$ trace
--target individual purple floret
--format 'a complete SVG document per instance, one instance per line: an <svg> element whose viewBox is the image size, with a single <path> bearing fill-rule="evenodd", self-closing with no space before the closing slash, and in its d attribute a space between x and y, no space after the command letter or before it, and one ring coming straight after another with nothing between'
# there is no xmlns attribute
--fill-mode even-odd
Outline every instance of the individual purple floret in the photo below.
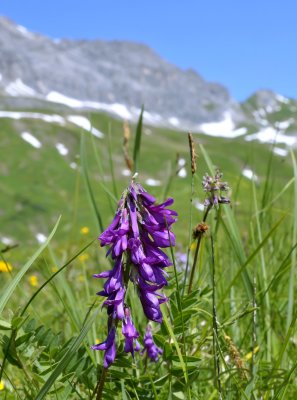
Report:
<svg viewBox="0 0 297 400"><path fill-rule="evenodd" d="M134 350L139 352L140 348L140 345L137 339L139 336L139 334L134 325L132 321L131 316L130 309L127 307L125 307L125 317L123 321L122 330L122 334L123 334L125 338L125 342L124 351L128 353L129 352L131 352L133 357L134 357Z"/></svg>
<svg viewBox="0 0 297 400"><path fill-rule="evenodd" d="M114 361L116 356L116 352L115 339L116 328L115 327L110 330L107 338L106 341L96 345L93 345L91 348L94 350L103 350L105 351L104 358L104 368L108 368Z"/></svg>
<svg viewBox="0 0 297 400"><path fill-rule="evenodd" d="M158 361L159 355L161 355L163 354L163 350L158 347L157 346L154 341L153 338L150 325L148 325L146 329L146 333L144 337L144 348L142 351L142 355L145 351L147 352L147 356L152 360L150 361L156 362Z"/></svg>
<svg viewBox="0 0 297 400"><path fill-rule="evenodd" d="M212 177L207 174L204 175L202 184L204 191L209 193L209 197L205 199L204 206L206 207L210 207L215 206L219 204L229 204L230 202L229 198L226 197L221 195L221 191L228 191L229 187L227 182L222 182L221 179L223 175L219 170L217 170L214 177Z"/></svg>
<svg viewBox="0 0 297 400"><path fill-rule="evenodd" d="M159 305L168 300L160 291L167 283L165 268L172 264L165 252L160 249L175 245L175 235L170 231L172 224L176 221L177 213L167 207L173 204L173 199L169 198L163 203L157 205L155 198L145 191L141 185L133 181L123 193L114 218L111 224L99 237L102 246L110 246L108 252L114 261L114 269L93 276L106 279L103 290L97 294L106 298L103 304L107 307L107 312L109 316L109 330L117 326L119 320L123 320L122 332L125 337L125 351L133 353L137 351L139 346L136 339L139 335L132 322L130 311L125 304L125 294L130 280L135 285L146 317L155 322L162 323L162 313Z"/></svg>

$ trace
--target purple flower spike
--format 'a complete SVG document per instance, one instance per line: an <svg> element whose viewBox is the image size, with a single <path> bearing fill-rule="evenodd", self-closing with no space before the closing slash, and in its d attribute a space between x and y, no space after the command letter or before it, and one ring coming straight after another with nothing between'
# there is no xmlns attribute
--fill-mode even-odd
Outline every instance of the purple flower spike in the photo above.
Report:
<svg viewBox="0 0 297 400"><path fill-rule="evenodd" d="M134 357L134 351L138 351L140 346L137 340L139 334L132 321L130 310L125 304L125 297L130 280L135 285L146 317L155 322L162 323L162 313L159 305L168 299L159 292L167 284L165 267L173 265L165 252L160 249L175 245L175 237L171 230L172 224L176 221L177 213L167 207L173 204L173 199L169 198L161 204L155 204L155 198L145 191L141 185L132 181L128 188L123 193L116 214L111 224L99 237L102 246L109 246L106 256L110 254L114 262L113 270L96 273L93 277L106 279L103 289L97 294L106 298L103 304L107 307L107 311L109 318L108 326L109 330L108 338L115 333L115 329L120 319L122 323L122 333L125 338L125 352L131 352ZM115 347L114 340L109 347L110 339L94 348L106 351L104 364L109 366L113 362L115 355Z"/></svg>
<svg viewBox="0 0 297 400"><path fill-rule="evenodd" d="M116 331L113 327L110 331L106 341L96 345L93 345L91 348L94 350L103 350L105 351L104 358L104 368L108 368L114 361L116 356L115 335Z"/></svg>
<svg viewBox="0 0 297 400"><path fill-rule="evenodd" d="M145 351L147 352L147 356L154 362L157 362L159 358L160 357L158 356L163 354L163 350L156 346L155 342L154 342L152 334L150 325L148 325L146 329L146 333L144 337L144 348L142 352L142 355Z"/></svg>

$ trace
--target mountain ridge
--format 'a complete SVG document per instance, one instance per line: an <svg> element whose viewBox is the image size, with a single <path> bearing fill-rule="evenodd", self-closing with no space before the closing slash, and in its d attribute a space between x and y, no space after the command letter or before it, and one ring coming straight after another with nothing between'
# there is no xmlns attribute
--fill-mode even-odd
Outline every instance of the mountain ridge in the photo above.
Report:
<svg viewBox="0 0 297 400"><path fill-rule="evenodd" d="M143 103L148 112L157 114L166 119L175 117L187 125L196 125L200 123L212 121L219 121L227 110L232 112L236 119L240 114L240 108L224 86L217 83L206 82L199 74L192 70L183 70L164 60L153 50L145 45L127 41L77 40L53 40L44 36L30 32L2 16L0 20L0 49L2 56L0 60L0 72L2 76L1 86L4 91L6 85L19 79L38 94L45 96L52 92L58 92L69 97L87 101L95 101L105 103L119 103L131 107L140 107Z"/></svg>
<svg viewBox="0 0 297 400"><path fill-rule="evenodd" d="M145 107L144 120L148 125L172 128L178 130L190 130L207 134L212 136L235 137L251 132L270 142L279 131L283 134L287 132L297 137L297 102L266 89L262 89L254 93L245 101L241 103L235 101L224 86L217 83L208 82L193 69L184 70L164 60L152 49L144 44L120 40L106 41L97 39L93 40L53 39L37 33L33 33L5 17L0 17L0 109L4 110L49 109L59 113L59 109L78 112L90 110L104 111L123 120L136 121L139 115L141 104Z"/></svg>

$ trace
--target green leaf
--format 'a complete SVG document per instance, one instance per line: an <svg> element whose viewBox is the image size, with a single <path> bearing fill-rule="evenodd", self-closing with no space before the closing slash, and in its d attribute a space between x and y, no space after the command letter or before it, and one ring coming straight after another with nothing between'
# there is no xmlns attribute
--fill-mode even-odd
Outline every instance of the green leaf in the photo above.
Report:
<svg viewBox="0 0 297 400"><path fill-rule="evenodd" d="M0 320L0 330L11 330L12 328L11 324L8 322L4 320Z"/></svg>
<svg viewBox="0 0 297 400"><path fill-rule="evenodd" d="M81 344L85 338L96 318L100 310L101 309L96 310L84 326L81 331L79 336L77 337L72 345L58 364L38 394L35 400L40 400L44 398L47 394L52 386L57 380L59 376L65 369L71 361L76 354Z"/></svg>

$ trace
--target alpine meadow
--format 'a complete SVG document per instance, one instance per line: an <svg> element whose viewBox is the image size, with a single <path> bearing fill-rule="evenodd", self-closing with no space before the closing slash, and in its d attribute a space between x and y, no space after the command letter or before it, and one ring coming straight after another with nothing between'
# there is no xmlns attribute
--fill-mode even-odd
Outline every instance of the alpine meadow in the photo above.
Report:
<svg viewBox="0 0 297 400"><path fill-rule="evenodd" d="M221 87L202 84L207 104L201 108L199 124L193 122L194 111L181 106L177 118L172 117L170 101L155 105L163 119L139 103L125 107L120 104L95 103L91 90L88 105L70 93L63 96L54 90L47 97L30 82L13 77L10 84L2 87L0 78L0 190L0 312L0 398L4 400L93 400L210 400L215 399L288 400L297 398L297 300L296 296L297 220L296 101L268 91L259 91L242 103L234 104ZM49 52L69 46L62 57L79 57L81 50L91 54L92 45L82 42L78 51L70 40L57 44L41 37L31 38L3 19L4 30L23 46L44 40ZM164 61L162 79L171 73L180 73L186 83L199 81L199 76L173 71ZM112 43L125 54L128 43ZM44 86L54 84L52 76L45 76ZM150 51L139 45L146 56L156 58ZM74 73L68 58L69 76ZM151 108L155 99L152 95L148 102ZM78 93L85 88L73 85ZM108 45L93 42L99 48ZM67 79L58 71L58 79ZM131 73L129 85L133 86Z"/></svg>

